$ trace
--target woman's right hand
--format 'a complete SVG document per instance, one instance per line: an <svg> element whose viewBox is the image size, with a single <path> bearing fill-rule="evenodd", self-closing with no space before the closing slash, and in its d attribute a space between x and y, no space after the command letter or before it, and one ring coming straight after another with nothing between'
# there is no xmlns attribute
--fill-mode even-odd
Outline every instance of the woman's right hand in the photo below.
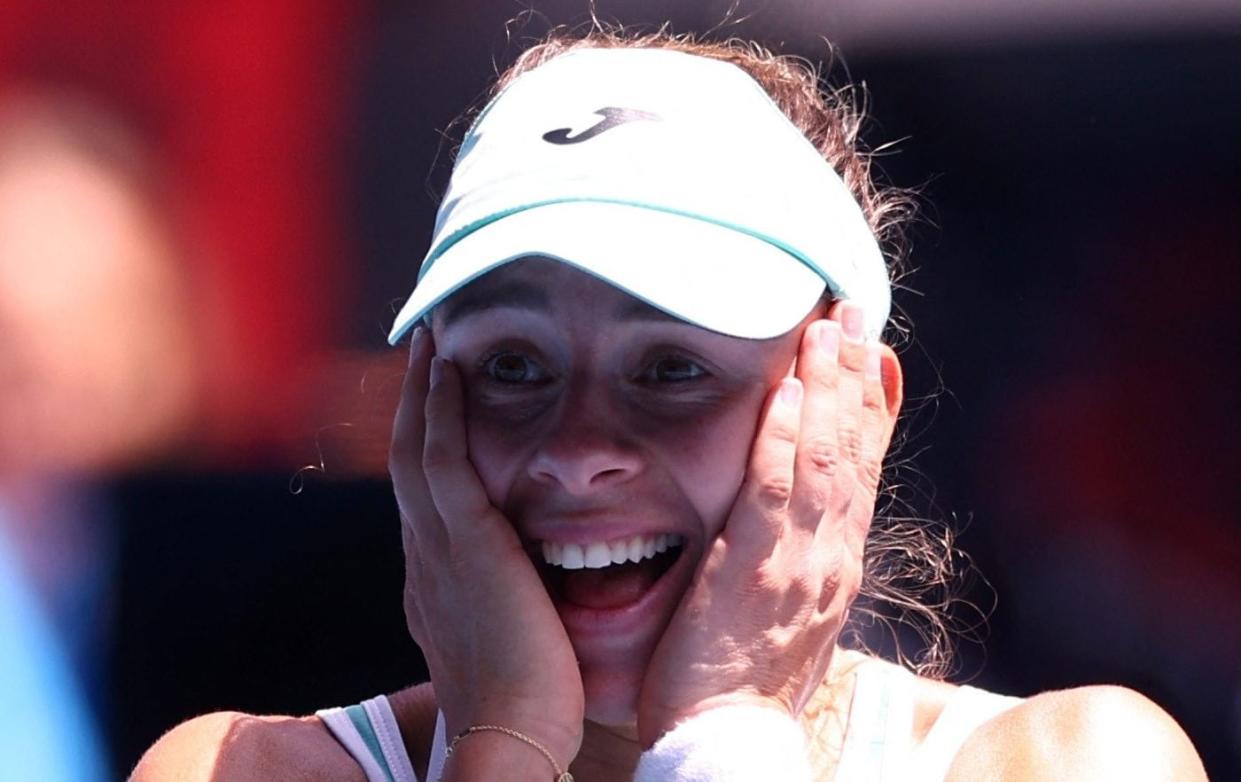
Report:
<svg viewBox="0 0 1241 782"><path fill-rule="evenodd" d="M475 724L499 725L516 730L544 744L565 768L580 748L584 709L583 689L576 658L562 623L535 568L510 522L492 505L468 456L460 375L450 361L435 356L431 334L424 328L416 330L395 421L389 467L401 516L406 562L404 605L409 630L425 656L449 737Z"/></svg>

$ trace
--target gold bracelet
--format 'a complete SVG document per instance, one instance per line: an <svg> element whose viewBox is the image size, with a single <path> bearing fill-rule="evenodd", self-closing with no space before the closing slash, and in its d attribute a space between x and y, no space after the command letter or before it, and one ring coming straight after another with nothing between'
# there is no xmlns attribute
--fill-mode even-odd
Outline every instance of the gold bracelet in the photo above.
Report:
<svg viewBox="0 0 1241 782"><path fill-rule="evenodd" d="M536 740L515 730L501 726L484 724L467 728L456 735L447 748L446 757L450 757L460 741L471 734L486 731L498 732L515 738L534 747L548 760L555 772L555 782L574 782L572 775L567 771L561 771L560 767L548 749Z"/></svg>

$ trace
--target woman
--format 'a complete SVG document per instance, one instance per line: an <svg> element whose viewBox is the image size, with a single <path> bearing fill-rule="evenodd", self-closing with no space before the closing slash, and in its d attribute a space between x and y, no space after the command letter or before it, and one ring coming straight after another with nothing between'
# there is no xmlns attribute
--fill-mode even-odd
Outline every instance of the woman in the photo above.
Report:
<svg viewBox="0 0 1241 782"><path fill-rule="evenodd" d="M410 360L395 428L391 464L407 554L406 616L431 670L431 684L302 719L209 715L177 727L146 754L134 779L564 779L566 769L579 779L1202 779L1201 764L1180 727L1146 698L1118 687L1085 688L1016 699L922 678L837 644L860 584L882 464L902 401L901 364L879 337L888 319L890 284L880 242L899 203L875 189L855 143L856 117L819 92L814 75L786 60L744 47L595 33L582 39L554 38L523 55L465 137L417 287L393 327L392 342L413 328Z"/></svg>

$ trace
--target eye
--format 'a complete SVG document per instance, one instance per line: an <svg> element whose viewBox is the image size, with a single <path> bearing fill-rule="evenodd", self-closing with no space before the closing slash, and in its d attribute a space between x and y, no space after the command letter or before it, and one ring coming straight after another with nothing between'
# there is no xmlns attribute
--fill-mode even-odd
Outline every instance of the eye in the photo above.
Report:
<svg viewBox="0 0 1241 782"><path fill-rule="evenodd" d="M541 384L550 378L549 374L537 363L522 354L507 351L494 354L483 360L481 367L483 374L493 381L504 384Z"/></svg>
<svg viewBox="0 0 1241 782"><path fill-rule="evenodd" d="M645 382L652 383L682 383L695 380L707 375L707 371L697 363L682 356L671 355L661 357L651 362L641 374L640 379Z"/></svg>

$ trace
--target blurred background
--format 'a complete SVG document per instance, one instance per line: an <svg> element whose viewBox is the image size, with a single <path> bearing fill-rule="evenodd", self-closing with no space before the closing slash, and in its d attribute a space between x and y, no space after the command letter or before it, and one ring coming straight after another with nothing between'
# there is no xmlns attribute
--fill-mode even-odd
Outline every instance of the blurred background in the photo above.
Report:
<svg viewBox="0 0 1241 782"><path fill-rule="evenodd" d="M396 689L426 676L400 612L401 541L383 459L404 356L383 338L424 254L463 110L479 102L496 70L552 25L586 20L586 0L366 2L187 3L0 0L0 779L87 780L124 778L146 746L179 721L212 709L298 714ZM1015 695L1100 681L1144 691L1183 723L1216 780L1241 778L1241 491L1236 404L1241 386L1236 315L1241 298L1241 6L1230 0L774 0L741 3L724 31L820 62L838 44L834 79L864 82L870 92L869 144L899 141L879 162L890 183L922 189L925 216L912 232L914 274L900 303L914 328L903 354L913 406L903 455L915 461L910 501L919 514L956 525L979 570L966 596L989 614L982 643L962 643L959 677ZM729 2L596 2L601 18L701 33L721 24Z"/></svg>

